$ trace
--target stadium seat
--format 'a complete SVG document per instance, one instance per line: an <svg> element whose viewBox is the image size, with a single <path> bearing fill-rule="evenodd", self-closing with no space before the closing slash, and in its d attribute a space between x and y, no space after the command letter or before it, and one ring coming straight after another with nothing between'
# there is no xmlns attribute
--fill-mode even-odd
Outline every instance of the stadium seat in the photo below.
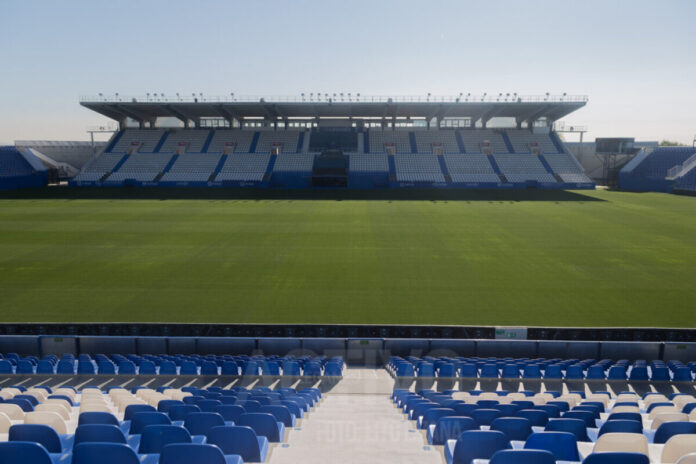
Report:
<svg viewBox="0 0 696 464"><path fill-rule="evenodd" d="M577 441L584 441L582 442L590 441L588 437L585 423L583 420L579 419L559 418L561 419L550 419L546 425L544 430L548 432L566 432L571 433L575 436Z"/></svg>
<svg viewBox="0 0 696 464"><path fill-rule="evenodd" d="M531 423L528 419L520 417L500 417L492 422L490 426L490 430L500 431L505 434L510 441L525 441L533 432Z"/></svg>
<svg viewBox="0 0 696 464"><path fill-rule="evenodd" d="M157 407L157 411L160 412L168 413L172 406L183 406L186 404L182 402L184 401L174 400L162 400L158 402Z"/></svg>
<svg viewBox="0 0 696 464"><path fill-rule="evenodd" d="M41 444L49 453L60 453L64 450L59 435L54 429L47 425L39 424L15 424L10 427L8 437L8 441L13 442L33 442Z"/></svg>
<svg viewBox="0 0 696 464"><path fill-rule="evenodd" d="M566 432L540 432L531 434L525 442L525 449L530 449L545 450L551 452L554 456L556 460L563 461L579 461L580 458L577 446L577 441L574 434Z"/></svg>
<svg viewBox="0 0 696 464"><path fill-rule="evenodd" d="M145 426L158 424L163 425L171 425L171 420L165 413L147 411L145 412L138 412L134 414L131 419L131 424L129 432L132 435L141 434Z"/></svg>
<svg viewBox="0 0 696 464"><path fill-rule="evenodd" d="M598 437L593 449L593 453L608 452L616 451L621 452L641 453L649 456L649 451L647 438L643 434L635 433L606 433Z"/></svg>
<svg viewBox="0 0 696 464"><path fill-rule="evenodd" d="M170 361L163 361L160 365L159 371L159 375L175 375L177 374L177 370L176 365L174 362Z"/></svg>
<svg viewBox="0 0 696 464"><path fill-rule="evenodd" d="M489 464L555 464L556 462L552 453L545 450L539 450L516 449L512 450L501 450L496 452L489 461Z"/></svg>
<svg viewBox="0 0 696 464"><path fill-rule="evenodd" d="M189 464L194 463L217 464L242 464L241 456L231 455L227 459L219 447L208 444L170 444L163 447L160 456L159 464Z"/></svg>
<svg viewBox="0 0 696 464"><path fill-rule="evenodd" d="M643 429L642 424L636 421L632 420L614 420L605 422L599 430L598 435L599 437L606 433L642 433Z"/></svg>
<svg viewBox="0 0 696 464"><path fill-rule="evenodd" d="M268 453L268 439L264 436L257 436L252 428L245 426L218 426L210 429L207 434L207 443L219 446L225 455L239 455L246 462L265 462L267 451Z"/></svg>
<svg viewBox="0 0 696 464"><path fill-rule="evenodd" d="M81 425L76 428L74 436L73 448L81 443L91 442L114 443L121 443L126 444L127 442L122 430L117 426L104 424L88 424L84 425Z"/></svg>
<svg viewBox="0 0 696 464"><path fill-rule="evenodd" d="M583 460L583 464L650 464L650 460L648 456L641 453L619 452L603 452L599 453L594 453L590 454Z"/></svg>
<svg viewBox="0 0 696 464"><path fill-rule="evenodd" d="M276 418L272 414L258 412L260 413L247 413L240 415L238 422L234 425L246 426L251 427L257 435L266 437L271 442L283 442L285 429L282 423L277 422Z"/></svg>
<svg viewBox="0 0 696 464"><path fill-rule="evenodd" d="M653 443L661 444L666 442L673 436L681 434L696 434L696 422L664 422L656 430L653 440Z"/></svg>
<svg viewBox="0 0 696 464"><path fill-rule="evenodd" d="M113 414L106 412L84 412L79 414L78 421L78 426L85 425L95 424L99 424L114 425L119 426L119 423L117 419Z"/></svg>
<svg viewBox="0 0 696 464"><path fill-rule="evenodd" d="M490 459L498 451L511 448L509 440L502 432L496 431L471 430L469 431L464 431L453 444L453 439L447 442L445 450L446 459L449 464L470 464L473 459Z"/></svg>
<svg viewBox="0 0 696 464"><path fill-rule="evenodd" d="M531 422L532 426L537 426L544 427L548 423L549 419L549 413L545 411L536 409L522 409L516 413L516 417L520 417L528 419Z"/></svg>
<svg viewBox="0 0 696 464"><path fill-rule="evenodd" d="M224 419L220 414L212 412L195 412L187 415L184 421L184 427L188 430L191 435L206 435L209 429L216 426L221 426L225 425Z"/></svg>
<svg viewBox="0 0 696 464"><path fill-rule="evenodd" d="M665 464L669 464L677 462L683 457L690 454L696 453L696 435L690 434L679 434L671 437L665 444L662 451L661 459L661 463Z"/></svg>
<svg viewBox="0 0 696 464"><path fill-rule="evenodd" d="M156 373L156 366L152 361L144 360L143 360L138 367L138 371L140 375L155 375Z"/></svg>
<svg viewBox="0 0 696 464"><path fill-rule="evenodd" d="M52 464L52 459L45 447L38 442L24 441L8 441L6 442L0 442L0 457L2 464Z"/></svg>
<svg viewBox="0 0 696 464"><path fill-rule="evenodd" d="M172 421L180 421L185 420L186 416L191 413L196 412L202 412L200 408L196 405L184 404L177 405L173 405L169 408L168 415Z"/></svg>
<svg viewBox="0 0 696 464"><path fill-rule="evenodd" d="M264 413L268 413L272 414L275 418L277 422L283 423L285 427L295 427L296 418L292 415L290 411L286 406L280 405L262 405L259 412Z"/></svg>
<svg viewBox="0 0 696 464"><path fill-rule="evenodd" d="M163 447L169 444L176 443L191 443L192 439L187 429L183 427L172 425L148 425L143 429L138 451L139 454L157 454L161 453Z"/></svg>
<svg viewBox="0 0 696 464"><path fill-rule="evenodd" d="M72 464L93 464L97 463L104 464L139 464L140 462L137 455L133 449L126 444L116 443L81 443L73 449Z"/></svg>
<svg viewBox="0 0 696 464"><path fill-rule="evenodd" d="M457 439L461 433L467 430L477 430L479 427L472 418L463 416L445 416L438 419L430 435L431 439L430 440L432 445L444 445L449 439Z"/></svg>

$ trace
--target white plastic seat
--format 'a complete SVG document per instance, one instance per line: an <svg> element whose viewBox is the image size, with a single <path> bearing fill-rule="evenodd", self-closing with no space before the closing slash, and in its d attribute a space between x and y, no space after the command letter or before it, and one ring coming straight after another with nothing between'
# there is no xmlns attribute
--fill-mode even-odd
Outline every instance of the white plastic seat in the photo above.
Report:
<svg viewBox="0 0 696 464"><path fill-rule="evenodd" d="M4 434L9 433L9 429L12 425L11 419L10 418L6 413L2 412L0 412L0 434Z"/></svg>
<svg viewBox="0 0 696 464"><path fill-rule="evenodd" d="M669 399L665 396L661 394L657 394L653 395L649 395L643 400L646 410L652 403L659 402L669 402Z"/></svg>
<svg viewBox="0 0 696 464"><path fill-rule="evenodd" d="M12 420L24 420L25 414L21 407L17 405L13 404L0 403L0 412L5 414Z"/></svg>
<svg viewBox="0 0 696 464"><path fill-rule="evenodd" d="M56 398L46 399L42 404L57 404L62 406L65 410L69 412L72 411L72 407L68 401L63 399Z"/></svg>
<svg viewBox="0 0 696 464"><path fill-rule="evenodd" d="M681 409L682 408L687 404L692 403L696 403L696 399L691 395L680 395L676 397L675 397L672 402L676 405L675 406Z"/></svg>
<svg viewBox="0 0 696 464"><path fill-rule="evenodd" d="M696 452L695 452L682 456L677 462L677 464L696 464Z"/></svg>
<svg viewBox="0 0 696 464"><path fill-rule="evenodd" d="M42 424L50 426L59 434L67 434L67 427L65 422L58 413L49 411L33 411L25 414L24 419L24 423L29 424Z"/></svg>
<svg viewBox="0 0 696 464"><path fill-rule="evenodd" d="M685 422L689 421L688 415L684 413L663 413L656 415L652 421L651 428L653 430L657 430L662 423L669 422Z"/></svg>
<svg viewBox="0 0 696 464"><path fill-rule="evenodd" d="M635 406L618 406L611 409L610 413L641 413L640 408Z"/></svg>
<svg viewBox="0 0 696 464"><path fill-rule="evenodd" d="M54 412L60 415L62 419L67 420L71 419L69 413L64 407L59 404L55 403L41 403L34 408L34 411L45 411Z"/></svg>
<svg viewBox="0 0 696 464"><path fill-rule="evenodd" d="M657 406L650 412L648 416L649 420L654 420L655 417L660 414L669 413L680 413L681 411L677 408L673 406Z"/></svg>
<svg viewBox="0 0 696 464"><path fill-rule="evenodd" d="M635 433L605 433L598 438L593 449L593 453L602 452L634 452L649 455L649 451L648 440L644 435Z"/></svg>
<svg viewBox="0 0 696 464"><path fill-rule="evenodd" d="M664 464L675 463L687 455L694 453L696 453L696 434L678 434L680 435L675 435L668 439L664 446L661 457L661 462Z"/></svg>

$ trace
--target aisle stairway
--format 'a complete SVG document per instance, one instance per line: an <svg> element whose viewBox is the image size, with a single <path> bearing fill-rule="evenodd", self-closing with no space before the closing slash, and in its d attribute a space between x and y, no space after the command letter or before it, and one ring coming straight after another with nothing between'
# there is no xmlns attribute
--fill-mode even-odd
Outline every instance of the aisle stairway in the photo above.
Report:
<svg viewBox="0 0 696 464"><path fill-rule="evenodd" d="M321 405L301 427L290 431L287 443L275 448L270 459L270 464L287 464L301 462L305 464L346 463L399 463L438 464L442 462L441 452L430 446L424 446L423 437L415 428L394 406L387 395L361 394L329 394L324 397Z"/></svg>

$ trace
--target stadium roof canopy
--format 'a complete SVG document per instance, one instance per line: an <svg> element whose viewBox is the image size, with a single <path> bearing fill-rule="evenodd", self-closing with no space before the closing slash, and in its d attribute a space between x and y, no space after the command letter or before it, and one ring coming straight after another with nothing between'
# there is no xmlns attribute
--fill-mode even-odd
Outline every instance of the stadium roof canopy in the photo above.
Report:
<svg viewBox="0 0 696 464"><path fill-rule="evenodd" d="M294 119L339 118L367 119L422 118L426 120L452 118L464 118L485 122L493 118L514 118L518 121L534 122L542 118L549 122L555 121L584 106L588 100L586 96L519 96L515 95L442 97L438 96L416 97L354 96L347 95L329 96L325 94L295 97L211 97L202 95L186 97L153 94L142 97L109 96L83 97L80 101L81 105L117 121L123 121L128 118L141 122L153 121L160 117L173 117L185 121L196 121L202 118L223 118L228 120L261 119L272 121Z"/></svg>

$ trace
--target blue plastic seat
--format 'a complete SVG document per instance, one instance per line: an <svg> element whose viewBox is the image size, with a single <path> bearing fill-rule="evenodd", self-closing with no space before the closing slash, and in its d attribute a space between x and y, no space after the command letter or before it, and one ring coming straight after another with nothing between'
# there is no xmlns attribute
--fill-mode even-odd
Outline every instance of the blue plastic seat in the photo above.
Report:
<svg viewBox="0 0 696 464"><path fill-rule="evenodd" d="M203 400L199 401L195 404L201 409L202 412L215 412L216 408L222 405L222 403L220 400L208 399Z"/></svg>
<svg viewBox="0 0 696 464"><path fill-rule="evenodd" d="M594 453L590 454L583 460L582 464L650 464L650 460L648 456L641 453L619 452L603 452L599 453Z"/></svg>
<svg viewBox="0 0 696 464"><path fill-rule="evenodd" d="M549 416L549 418L559 418L560 416L561 411L559 407L557 406L546 403L547 404L541 405L535 405L533 409L547 412Z"/></svg>
<svg viewBox="0 0 696 464"><path fill-rule="evenodd" d="M106 412L93 411L91 412L84 412L79 414L78 422L78 426L96 424L102 424L119 426L119 423L117 419L113 414Z"/></svg>
<svg viewBox="0 0 696 464"><path fill-rule="evenodd" d="M690 368L686 367L676 367L673 372L673 376L672 380L675 382L693 382L693 376Z"/></svg>
<svg viewBox="0 0 696 464"><path fill-rule="evenodd" d="M529 436L525 443L525 449L545 450L551 452L556 460L565 461L580 461L580 456L578 450L576 437L572 433L564 432L538 432Z"/></svg>
<svg viewBox="0 0 696 464"><path fill-rule="evenodd" d="M515 414L516 417L520 417L528 419L531 423L532 426L537 426L544 427L548 422L550 417L548 412L542 410L536 409L522 409Z"/></svg>
<svg viewBox="0 0 696 464"><path fill-rule="evenodd" d="M40 444L50 453L62 453L62 444L59 436L53 428L47 425L39 424L15 424L10 427L8 437L8 441L13 442L35 442Z"/></svg>
<svg viewBox="0 0 696 464"><path fill-rule="evenodd" d="M16 368L16 373L19 374L33 374L34 372L34 367L32 363L28 360L24 359L22 359L18 361Z"/></svg>
<svg viewBox="0 0 696 464"><path fill-rule="evenodd" d="M585 376L583 370L583 365L571 365L566 368L565 379L568 380L582 380Z"/></svg>
<svg viewBox="0 0 696 464"><path fill-rule="evenodd" d="M78 361L77 372L77 374L84 375L93 375L96 373L95 368L91 361Z"/></svg>
<svg viewBox="0 0 696 464"><path fill-rule="evenodd" d="M567 418L580 419L584 421L587 427L595 427L595 416L593 412L580 410L572 410L562 414L562 418Z"/></svg>
<svg viewBox="0 0 696 464"><path fill-rule="evenodd" d="M520 417L500 417L492 422L490 426L491 430L499 431L505 434L510 441L525 441L533 432L531 423L528 419Z"/></svg>
<svg viewBox="0 0 696 464"><path fill-rule="evenodd" d="M115 375L116 373L116 369L114 364L110 362L98 362L97 365L97 371L99 375Z"/></svg>
<svg viewBox="0 0 696 464"><path fill-rule="evenodd" d="M477 430L479 427L472 418L464 416L444 416L437 420L433 431L431 435L431 440L433 445L444 445L449 439L457 439L461 433L467 430Z"/></svg>
<svg viewBox="0 0 696 464"><path fill-rule="evenodd" d="M116 425L98 424L88 424L84 425L80 425L76 428L74 436L73 447L77 446L81 443L91 442L116 443L127 443L126 438L120 428Z"/></svg>
<svg viewBox="0 0 696 464"><path fill-rule="evenodd" d="M485 431L479 430L464 431L457 439L452 450L448 442L445 450L446 457L452 458L447 460L453 464L470 464L473 459L489 459L498 451L512 448L508 439L502 432L489 430Z"/></svg>
<svg viewBox="0 0 696 464"><path fill-rule="evenodd" d="M494 408L499 404L499 400L478 400L477 403L476 403L479 409L489 409Z"/></svg>
<svg viewBox="0 0 696 464"><path fill-rule="evenodd" d="M167 413L172 421L178 421L185 420L186 416L191 413L196 412L201 412L201 410L198 406L190 404L181 404L177 405L172 405L169 409Z"/></svg>
<svg viewBox="0 0 696 464"><path fill-rule="evenodd" d="M517 449L513 450L501 450L496 452L489 461L489 464L555 464L556 462L552 453L545 450L538 450Z"/></svg>
<svg viewBox="0 0 696 464"><path fill-rule="evenodd" d="M211 428L207 434L207 443L219 446L225 455L239 455L244 461L251 462L264 462L268 449L268 441L266 437L257 435L251 427L243 426L221 426Z"/></svg>
<svg viewBox="0 0 696 464"><path fill-rule="evenodd" d="M157 412L153 406L144 404L135 404L126 406L124 413L124 421L132 420L133 416L137 413L142 412Z"/></svg>
<svg viewBox="0 0 696 464"><path fill-rule="evenodd" d="M257 401L249 400L245 401L238 401L234 404L240 405L244 408L246 412L259 412L262 405Z"/></svg>
<svg viewBox="0 0 696 464"><path fill-rule="evenodd" d="M237 422L239 416L247 411L241 405L227 404L222 404L216 408L214 412L218 413L222 416L225 421Z"/></svg>
<svg viewBox="0 0 696 464"><path fill-rule="evenodd" d="M665 422L660 425L656 431L654 436L653 443L659 444L666 443L672 436L682 434L696 434L696 422Z"/></svg>
<svg viewBox="0 0 696 464"><path fill-rule="evenodd" d="M300 366L298 362L292 361L286 361L283 365L283 376L300 376ZM412 368L414 366L411 366L411 370Z"/></svg>
<svg viewBox="0 0 696 464"><path fill-rule="evenodd" d="M465 378L477 378L478 372L478 367L474 364L464 363L459 366L460 372L460 377Z"/></svg>
<svg viewBox="0 0 696 464"><path fill-rule="evenodd" d="M116 443L82 443L74 447L72 458L72 464L140 464L139 458L133 449L126 444Z"/></svg>
<svg viewBox="0 0 696 464"><path fill-rule="evenodd" d="M221 370L221 375L238 375L239 371L237 363L233 361L225 361L222 363Z"/></svg>
<svg viewBox="0 0 696 464"><path fill-rule="evenodd" d="M642 434L643 428L641 423L633 420L612 420L604 423L599 430L598 437L606 433L637 433Z"/></svg>
<svg viewBox="0 0 696 464"><path fill-rule="evenodd" d="M559 419L550 419L544 430L551 432L566 432L574 434L577 441L581 441L585 442L590 441L588 437L585 422L580 419L561 418Z"/></svg>
<svg viewBox="0 0 696 464"><path fill-rule="evenodd" d="M632 381L645 381L649 380L647 366L634 366L632 367L629 379Z"/></svg>
<svg viewBox="0 0 696 464"><path fill-rule="evenodd" d="M646 412L649 413L655 408L661 406L673 406L675 405L671 402L655 402L650 404L647 409Z"/></svg>
<svg viewBox="0 0 696 464"><path fill-rule="evenodd" d="M189 431L191 435L206 435L209 429L216 426L221 426L225 425L224 419L220 414L212 412L195 412L187 415L184 421L184 427Z"/></svg>
<svg viewBox="0 0 696 464"><path fill-rule="evenodd" d="M183 401L177 400L162 400L158 402L157 407L157 411L160 412L168 413L172 406L185 406L185 402L184 404Z"/></svg>
<svg viewBox="0 0 696 464"><path fill-rule="evenodd" d="M13 374L13 371L14 372L12 363L9 361L4 359L0 359L0 374Z"/></svg>
<svg viewBox="0 0 696 464"><path fill-rule="evenodd" d="M607 417L607 421L618 420L633 420L638 422L642 424L642 416L640 413L632 412L619 412L617 413L612 413Z"/></svg>
<svg viewBox="0 0 696 464"><path fill-rule="evenodd" d="M487 409L483 408L474 410L470 415L476 422L479 426L484 425L488 426L496 419L502 416L502 414L499 410L495 409Z"/></svg>
<svg viewBox="0 0 696 464"><path fill-rule="evenodd" d="M190 464L194 463L207 464L241 464L242 460L240 456L234 455L227 456L227 460L221 449L217 446L208 444L190 444L171 444L164 446L160 455L159 464Z"/></svg>
<svg viewBox="0 0 696 464"><path fill-rule="evenodd" d="M196 375L198 374L198 370L196 364L192 361L183 361L180 366L180 375Z"/></svg>
<svg viewBox="0 0 696 464"><path fill-rule="evenodd" d="M156 366L154 362L146 360L143 360L138 367L139 374L142 375L156 375Z"/></svg>
<svg viewBox="0 0 696 464"><path fill-rule="evenodd" d="M271 442L281 442L284 437L284 427L282 423L277 422L276 418L272 414L257 412L259 413L247 413L240 415L238 422L234 425L246 426L251 427L257 435L264 436Z"/></svg>
<svg viewBox="0 0 696 464"><path fill-rule="evenodd" d="M192 439L190 433L184 427L172 425L148 425L143 429L138 451L139 454L159 454L164 446L174 443L191 443Z"/></svg>
<svg viewBox="0 0 696 464"><path fill-rule="evenodd" d="M0 461L3 464L52 464L52 460L46 448L39 443L35 442L8 441L6 442L0 442Z"/></svg>
<svg viewBox="0 0 696 464"><path fill-rule="evenodd" d="M670 379L669 369L664 366L657 366L651 368L651 381L669 381Z"/></svg>
<svg viewBox="0 0 696 464"><path fill-rule="evenodd" d="M544 371L544 379L555 380L560 380L562 377L562 366L557 364L551 364L547 365Z"/></svg>
<svg viewBox="0 0 696 464"><path fill-rule="evenodd" d="M485 378L498 378L499 373L497 364L484 364L481 368L480 374L480 378L484 379Z"/></svg>
<svg viewBox="0 0 696 464"><path fill-rule="evenodd" d="M295 427L296 418L292 414L289 409L285 406L279 405L262 405L259 412L272 414L275 418L277 422L283 423L285 427Z"/></svg>
<svg viewBox="0 0 696 464"><path fill-rule="evenodd" d="M73 375L75 374L74 363L73 361L63 360L62 360L58 362L56 369L56 373L59 374L64 374Z"/></svg>
<svg viewBox="0 0 696 464"><path fill-rule="evenodd" d="M38 399L34 396L32 395L18 394L20 395L15 395L12 399L19 399L28 401L34 407L38 405L39 403Z"/></svg>
<svg viewBox="0 0 696 464"><path fill-rule="evenodd" d="M607 378L610 380L626 380L627 376L626 375L626 367L622 365L615 365L610 368L608 372Z"/></svg>
<svg viewBox="0 0 696 464"><path fill-rule="evenodd" d="M40 360L37 364L36 373L39 374L51 374L51 375L55 373L54 366L54 364L48 360Z"/></svg>
<svg viewBox="0 0 696 464"><path fill-rule="evenodd" d="M176 365L174 362L170 361L163 361L160 363L159 370L159 375L175 375L177 374L177 370Z"/></svg>
<svg viewBox="0 0 696 464"><path fill-rule="evenodd" d="M5 403L10 404L14 404L18 406L25 412L30 412L34 410L34 408L32 404L29 400L14 397L3 401Z"/></svg>
<svg viewBox="0 0 696 464"><path fill-rule="evenodd" d="M436 424L439 419L446 416L456 416L455 410L450 408L432 408L424 412L419 428L427 430L431 424Z"/></svg>
<svg viewBox="0 0 696 464"><path fill-rule="evenodd" d="M593 365L588 368L587 373L587 380L603 380L607 378L604 371L604 367L601 365Z"/></svg>
<svg viewBox="0 0 696 464"><path fill-rule="evenodd" d="M541 370L539 364L529 364L524 367L523 372L522 378L527 379L541 379ZM559 372L560 374L560 369Z"/></svg>
<svg viewBox="0 0 696 464"><path fill-rule="evenodd" d="M133 435L137 434L141 434L145 426L158 424L165 425L171 425L171 420L166 414L159 412L137 412L132 416L129 434Z"/></svg>
<svg viewBox="0 0 696 464"><path fill-rule="evenodd" d="M200 374L201 375L218 375L218 367L216 363L211 361L204 361L201 363Z"/></svg>
<svg viewBox="0 0 696 464"><path fill-rule="evenodd" d="M136 366L133 362L125 360L121 361L118 365L118 374L121 375L135 375L136 373Z"/></svg>
<svg viewBox="0 0 696 464"><path fill-rule="evenodd" d="M303 375L306 376L321 376L321 365L317 363L308 363L304 365Z"/></svg>

